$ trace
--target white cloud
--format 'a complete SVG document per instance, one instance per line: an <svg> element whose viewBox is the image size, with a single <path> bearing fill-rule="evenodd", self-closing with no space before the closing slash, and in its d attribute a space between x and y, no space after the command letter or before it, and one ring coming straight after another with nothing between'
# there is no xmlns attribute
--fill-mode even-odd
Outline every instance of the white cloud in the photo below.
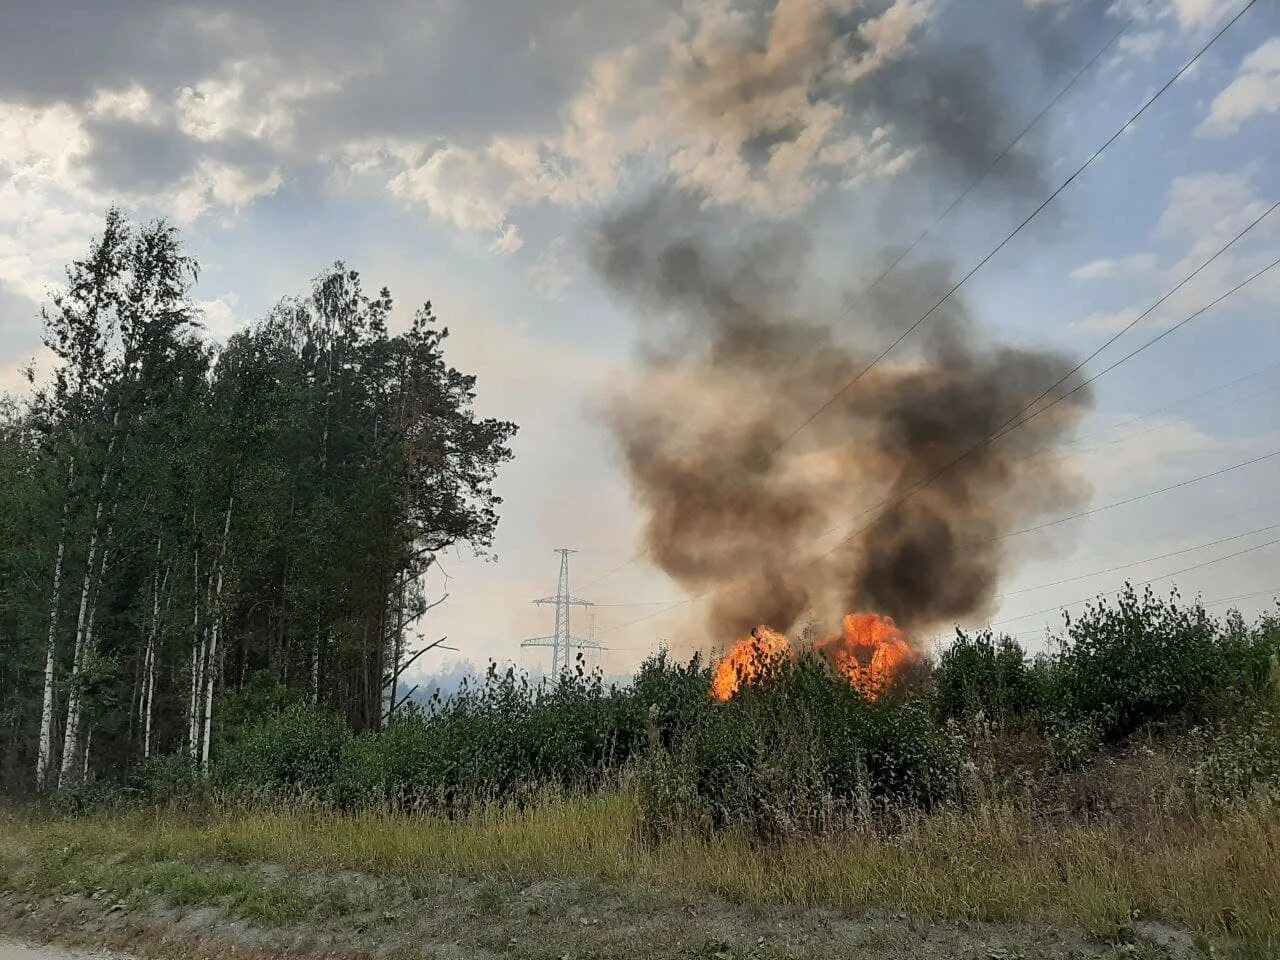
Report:
<svg viewBox="0 0 1280 960"><path fill-rule="evenodd" d="M1280 38L1271 38L1245 57L1235 79L1214 99L1208 115L1196 131L1203 135L1221 136L1237 132L1244 122L1262 114L1280 112Z"/></svg>
<svg viewBox="0 0 1280 960"><path fill-rule="evenodd" d="M83 252L87 239L100 230L102 212L117 201L147 214L161 214L188 223L209 212L239 210L278 189L284 179L279 167L238 165L208 157L199 157L190 171L166 187L106 192L96 184L86 162L93 144L87 123L92 118L166 123L166 115L147 91L137 86L95 92L81 105L58 103L36 108L0 100L0 283L9 291L36 303L42 302L50 285L60 281L64 264Z"/></svg>
<svg viewBox="0 0 1280 960"><path fill-rule="evenodd" d="M86 104L86 112L95 117L130 120L136 122L141 122L154 118L158 107L148 91L135 83L130 87L117 90L102 89L96 92Z"/></svg>
<svg viewBox="0 0 1280 960"><path fill-rule="evenodd" d="M1174 178L1169 189L1167 206L1155 228L1156 234L1167 238L1191 240L1192 245L1188 258L1203 259L1264 212L1271 205L1257 196L1249 176L1239 173L1208 172Z"/></svg>
<svg viewBox="0 0 1280 960"><path fill-rule="evenodd" d="M1155 269L1156 259L1155 254L1143 253L1126 257L1098 259L1085 264L1071 271L1070 276L1074 281L1083 282L1147 273Z"/></svg>
<svg viewBox="0 0 1280 960"><path fill-rule="evenodd" d="M275 193L283 182L283 174L279 167L256 172L248 169L203 158L194 170L166 195L164 204L170 215L180 222L187 223L193 222L210 210L216 208L237 212L257 200Z"/></svg>
<svg viewBox="0 0 1280 960"><path fill-rule="evenodd" d="M1234 0L1171 0L1170 6L1181 26L1185 29L1201 29L1216 23L1225 16L1227 12L1239 6Z"/></svg>
<svg viewBox="0 0 1280 960"><path fill-rule="evenodd" d="M1136 489L1147 489L1172 476L1177 477L1179 460L1187 455L1218 450L1226 446L1187 420L1169 417L1153 430L1150 425L1135 433L1125 435L1121 441L1098 445L1075 454L1096 489L1098 498L1118 496Z"/></svg>
<svg viewBox="0 0 1280 960"><path fill-rule="evenodd" d="M177 91L173 105L178 129L201 141L213 141L237 135L280 145L287 144L292 137L296 110L305 101L341 88L341 76L311 77L305 76L287 77L279 65L269 60L240 60L226 65L217 76L204 78Z"/></svg>
<svg viewBox="0 0 1280 960"><path fill-rule="evenodd" d="M806 209L828 188L857 186L870 178L896 176L909 166L916 154L894 143L889 128L859 129L863 119L845 107L841 93L904 54L934 8L937 0L897 0L857 29L859 44L841 44L837 18L853 11L853 0L781 0L765 20L765 42L757 45L752 15L725 0L688 0L653 37L597 57L583 85L562 110L559 130L540 138L495 137L476 146L445 142L358 142L339 149L353 173L383 175L392 194L425 207L432 216L461 230L506 232L516 211L544 202L571 207L602 201L619 188L622 172L636 166L673 179L711 205L739 206L764 217L787 217ZM507 253L499 241L490 250Z"/></svg>
<svg viewBox="0 0 1280 960"><path fill-rule="evenodd" d="M548 300L560 301L574 277L563 264L565 237L556 237L547 247L528 270L528 276L533 289Z"/></svg>
<svg viewBox="0 0 1280 960"><path fill-rule="evenodd" d="M517 226L513 224L506 224L501 233L489 246L489 252L498 255L509 255L515 253L523 247L524 243Z"/></svg>
<svg viewBox="0 0 1280 960"><path fill-rule="evenodd" d="M1114 333L1124 329L1135 320L1141 311L1137 308L1130 307L1111 311L1102 311L1093 313L1080 322L1081 326L1089 329L1107 333Z"/></svg>
<svg viewBox="0 0 1280 960"><path fill-rule="evenodd" d="M1164 44L1165 36L1157 30L1148 30L1122 36L1117 45L1123 54L1142 59L1149 59L1155 55Z"/></svg>
<svg viewBox="0 0 1280 960"><path fill-rule="evenodd" d="M201 314L200 321L206 333L215 340L224 341L242 328L243 324L237 319L233 307L236 297L232 294L213 299L197 301L196 305Z"/></svg>

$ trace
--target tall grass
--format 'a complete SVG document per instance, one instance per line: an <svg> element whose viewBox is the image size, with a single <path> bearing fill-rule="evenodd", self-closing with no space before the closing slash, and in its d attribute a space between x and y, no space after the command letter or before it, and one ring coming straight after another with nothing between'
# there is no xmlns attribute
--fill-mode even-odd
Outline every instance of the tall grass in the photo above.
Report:
<svg viewBox="0 0 1280 960"><path fill-rule="evenodd" d="M220 815L197 822L177 812L134 812L59 823L12 812L0 823L0 850L17 859L23 850L73 850L65 871L72 875L94 859L130 865L275 862L320 871L350 870L409 877L435 871L485 878L588 879L686 897L716 896L739 904L902 912L914 917L1070 924L1109 937L1138 917L1237 941L1246 956L1272 957L1280 950L1280 819L1273 805L1263 800L1211 815L1155 812L1137 824L1105 819L1073 823L1055 822L1011 805L991 801L967 810L904 817L892 833L852 831L815 840L763 845L735 832L644 840L637 830L639 809L632 793L623 791L548 799L532 808L490 807L457 819L380 813L282 810Z"/></svg>

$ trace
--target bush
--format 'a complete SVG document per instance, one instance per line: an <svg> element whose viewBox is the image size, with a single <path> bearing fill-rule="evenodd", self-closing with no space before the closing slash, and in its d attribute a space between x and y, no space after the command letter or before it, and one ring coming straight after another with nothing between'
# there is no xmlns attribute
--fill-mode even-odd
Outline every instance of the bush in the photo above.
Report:
<svg viewBox="0 0 1280 960"><path fill-rule="evenodd" d="M1221 723L1210 729L1196 731L1189 744L1192 756L1200 758L1191 770L1190 783L1193 800L1211 805L1218 805L1274 793L1280 786L1280 715L1270 710L1261 710L1233 722Z"/></svg>
<svg viewBox="0 0 1280 960"><path fill-rule="evenodd" d="M867 820L877 812L900 808L930 808L957 798L960 781L959 753L953 740L937 726L925 702L917 698L868 700L844 679L831 676L824 662L813 656L779 661L767 664L768 682L746 687L726 703L715 705L673 752L648 758L636 773L645 830L664 834L689 823L705 831L736 827L764 840L792 834L813 834Z"/></svg>
<svg viewBox="0 0 1280 960"><path fill-rule="evenodd" d="M1088 607L1080 618L1067 621L1068 642L1058 658L1054 672L1056 709L1069 727L1086 722L1094 726L1103 740L1116 741L1145 725L1195 719L1203 715L1212 695L1231 679L1231 665L1224 653L1219 630L1200 605L1178 606L1176 595L1166 602L1157 598L1149 588L1140 595L1129 585L1112 605L1101 601Z"/></svg>
<svg viewBox="0 0 1280 960"><path fill-rule="evenodd" d="M351 735L341 717L310 706L293 706L259 723L226 747L215 768L215 778L218 783L228 787L271 794L305 796L321 800L332 797L338 783L343 749Z"/></svg>
<svg viewBox="0 0 1280 960"><path fill-rule="evenodd" d="M990 629L973 635L957 629L954 643L942 653L933 675L937 708L942 719L969 720L980 714L993 723L1000 726L1029 719L1038 713L1040 705L1037 678L1029 667L1023 649L1010 637L994 637Z"/></svg>
<svg viewBox="0 0 1280 960"><path fill-rule="evenodd" d="M652 743L670 745L679 742L707 707L707 674L696 657L686 665L673 664L662 653L642 663L634 683L626 688L606 687L600 677L579 671L536 687L512 670L500 672L492 665L480 686L464 688L451 699L404 713L384 731L352 739L344 749L342 795L345 803L383 802L398 807L428 806L457 809L488 801L519 802L548 790L595 790Z"/></svg>
<svg viewBox="0 0 1280 960"><path fill-rule="evenodd" d="M131 790L152 801L163 803L188 799L199 790L202 781L199 763L185 754L150 758L132 772L128 784Z"/></svg>

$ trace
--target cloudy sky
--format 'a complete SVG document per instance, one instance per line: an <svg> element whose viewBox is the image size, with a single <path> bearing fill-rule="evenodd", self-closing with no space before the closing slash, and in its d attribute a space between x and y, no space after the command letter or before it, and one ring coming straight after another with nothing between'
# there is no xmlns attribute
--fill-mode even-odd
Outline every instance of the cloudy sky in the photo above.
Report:
<svg viewBox="0 0 1280 960"><path fill-rule="evenodd" d="M608 671L626 669L664 638L685 649L721 641L700 635L696 604L642 555L642 522L601 407L634 365L648 329L634 301L618 297L593 269L592 244L601 224L660 184L725 231L805 237L806 271L829 293L836 333L856 329L857 294L929 227L898 270L939 262L964 277L1244 6L1248 0L639 0L627 2L447 0L179 3L5 0L0 15L0 389L22 390L21 369L40 353L38 310L66 261L82 251L109 203L175 220L203 265L198 290L209 336L227 337L338 258L394 292L404 319L427 298L451 328L451 361L478 375L481 411L519 422L516 456L499 483L506 507L491 558L443 557L450 597L423 630L448 637L472 661L510 658L534 667L546 658L519 650L520 638L550 631L550 614L526 602L554 591L557 546L573 547L576 591L594 600ZM1254 611L1280 579L1280 457L1235 466L1280 450L1280 268L1258 279L1095 382L1095 407L1064 451L1090 480L1093 515L1053 524L1016 549L993 620L1035 645L1058 607L1133 580L1223 600ZM1280 198L1280 6L1257 0L1168 91L958 292L991 339L1089 356ZM1276 212L1086 365L1096 374L1280 256L1280 212ZM999 163L992 162L1099 51L1104 51ZM921 315L905 306L873 354Z"/></svg>

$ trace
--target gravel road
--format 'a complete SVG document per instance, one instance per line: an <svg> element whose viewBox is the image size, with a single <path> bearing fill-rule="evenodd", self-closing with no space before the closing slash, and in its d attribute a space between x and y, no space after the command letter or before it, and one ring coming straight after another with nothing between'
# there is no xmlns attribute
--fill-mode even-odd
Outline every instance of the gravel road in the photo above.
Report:
<svg viewBox="0 0 1280 960"><path fill-rule="evenodd" d="M122 955L109 953L102 951L85 952L81 951L71 951L55 947L33 946L8 940L0 939L0 960L128 960Z"/></svg>

